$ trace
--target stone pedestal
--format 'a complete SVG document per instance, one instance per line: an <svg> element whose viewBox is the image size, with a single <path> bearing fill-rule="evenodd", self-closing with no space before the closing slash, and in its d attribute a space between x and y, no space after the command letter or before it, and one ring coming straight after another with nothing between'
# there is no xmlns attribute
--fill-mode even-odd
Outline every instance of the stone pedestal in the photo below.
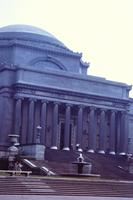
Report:
<svg viewBox="0 0 133 200"><path fill-rule="evenodd" d="M91 174L92 170L92 164L90 163L89 165L85 165L83 169L83 173L86 174Z"/></svg>
<svg viewBox="0 0 133 200"><path fill-rule="evenodd" d="M40 144L35 144L33 145L26 145L21 147L22 149L22 154L33 158L37 160L44 160L45 152L45 146Z"/></svg>
<svg viewBox="0 0 133 200"><path fill-rule="evenodd" d="M129 173L132 174L133 174L133 163L130 163L129 166Z"/></svg>
<svg viewBox="0 0 133 200"><path fill-rule="evenodd" d="M91 174L92 168L92 164L91 163L83 162L74 162L71 164L74 164L73 170L75 174Z"/></svg>

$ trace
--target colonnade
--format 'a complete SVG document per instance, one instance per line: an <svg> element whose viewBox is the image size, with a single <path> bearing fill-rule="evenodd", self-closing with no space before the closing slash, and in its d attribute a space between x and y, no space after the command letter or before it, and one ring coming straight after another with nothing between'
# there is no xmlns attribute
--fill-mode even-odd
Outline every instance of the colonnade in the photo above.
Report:
<svg viewBox="0 0 133 200"><path fill-rule="evenodd" d="M127 151L128 127L128 116L126 112L118 110L101 108L89 106L79 105L74 105L66 103L65 105L64 122L65 120L64 141L64 145L63 150L70 150L70 146L69 142L70 138L70 126L72 114L72 109L76 108L77 111L76 116L76 126L77 128L75 140L76 140L75 144L81 144L83 132L83 118L84 112L87 112L87 117L89 121L88 130L88 152L93 152L97 151L100 153L106 153L107 133L107 123L106 117L109 116L109 121L108 119L109 127L109 154L116 154L116 144L117 146L117 151L121 154L125 154ZM26 126L25 130L28 130L25 136L21 135L21 141L25 140L26 143L30 144L36 142L36 136L34 132L35 127L35 106L38 101L40 102L40 108L37 112L39 112L38 116L40 116L40 120L38 125L42 127L41 141L45 141L46 132L47 118L47 106L50 102L44 100L26 99L28 102L27 112L25 112L25 120L27 125L23 123L22 116L22 108L24 104L25 100L24 98L19 98L15 100L15 105L14 130L15 134L21 134L23 126ZM59 102L54 102L50 105L52 105L52 124L51 149L58 149L57 145L58 135L59 113L59 108L63 104ZM99 137L98 142L98 148L97 145L97 137ZM82 151L82 145L80 149ZM99 124L97 123L99 119Z"/></svg>

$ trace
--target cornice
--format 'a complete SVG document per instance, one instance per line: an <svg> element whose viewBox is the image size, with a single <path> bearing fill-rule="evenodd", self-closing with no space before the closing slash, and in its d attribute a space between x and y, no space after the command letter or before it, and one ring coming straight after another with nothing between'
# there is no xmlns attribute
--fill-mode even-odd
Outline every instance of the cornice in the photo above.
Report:
<svg viewBox="0 0 133 200"><path fill-rule="evenodd" d="M4 62L0 63L0 72L6 70L7 69L11 71L17 70L16 69L17 65L4 63L2 63Z"/></svg>
<svg viewBox="0 0 133 200"><path fill-rule="evenodd" d="M5 97L7 97L12 98L13 96L13 91L14 93L13 88L11 88L7 86L4 87L0 87L0 96Z"/></svg>
<svg viewBox="0 0 133 200"><path fill-rule="evenodd" d="M24 40L14 39L8 40L2 39L4 40L0 40L0 47L11 46L20 46L24 48L28 48L37 50L41 50L54 53L63 55L67 55L69 56L81 58L82 57L82 53L77 53L76 51L76 53L67 48L61 46L56 44L52 43L45 41L47 42L42 41L42 42L35 40L32 41L28 40Z"/></svg>
<svg viewBox="0 0 133 200"><path fill-rule="evenodd" d="M90 67L90 63L88 62L84 62L81 58L80 61L81 66L86 68Z"/></svg>

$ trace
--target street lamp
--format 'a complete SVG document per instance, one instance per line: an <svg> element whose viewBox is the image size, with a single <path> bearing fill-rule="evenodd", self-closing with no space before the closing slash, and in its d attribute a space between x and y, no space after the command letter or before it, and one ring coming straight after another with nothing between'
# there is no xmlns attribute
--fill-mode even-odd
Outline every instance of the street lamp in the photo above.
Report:
<svg viewBox="0 0 133 200"><path fill-rule="evenodd" d="M36 128L37 132L36 137L36 143L39 144L40 144L41 140L40 142L41 136L41 132L42 128L39 124Z"/></svg>

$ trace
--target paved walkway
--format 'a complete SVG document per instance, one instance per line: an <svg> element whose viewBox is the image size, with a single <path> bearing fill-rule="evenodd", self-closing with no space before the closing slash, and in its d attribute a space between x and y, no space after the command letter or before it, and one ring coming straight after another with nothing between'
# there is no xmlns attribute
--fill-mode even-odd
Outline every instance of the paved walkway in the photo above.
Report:
<svg viewBox="0 0 133 200"><path fill-rule="evenodd" d="M79 196L81 197L77 196L39 196L33 195L35 196L31 195L0 195L0 200L80 200L78 199L83 200L133 200L133 198L129 198L113 197L83 197Z"/></svg>

